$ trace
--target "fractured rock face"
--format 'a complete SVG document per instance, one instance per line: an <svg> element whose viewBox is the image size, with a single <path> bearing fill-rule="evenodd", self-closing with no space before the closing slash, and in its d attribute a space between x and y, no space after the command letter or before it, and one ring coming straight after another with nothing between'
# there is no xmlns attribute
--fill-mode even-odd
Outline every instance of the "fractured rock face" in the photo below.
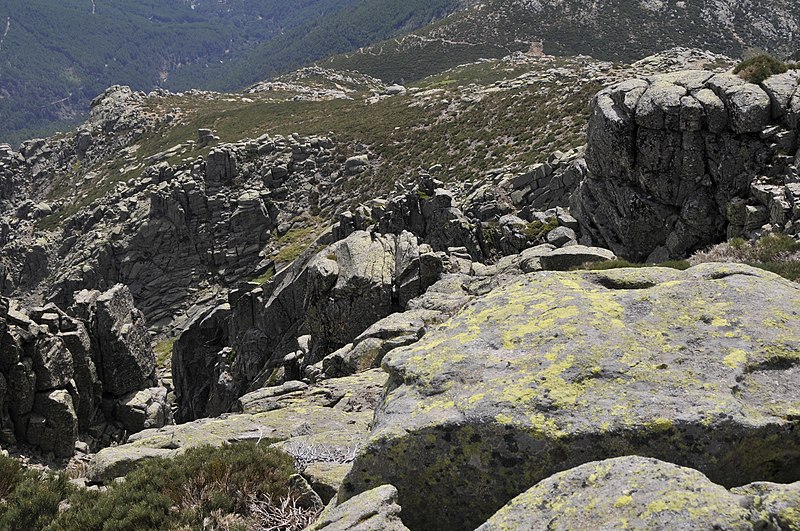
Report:
<svg viewBox="0 0 800 531"><path fill-rule="evenodd" d="M633 454L650 456L697 469L717 483L730 487L758 480L793 481L800 477L800 445L797 410L800 343L795 332L800 324L800 287L776 276L749 267L705 264L682 272L659 268L566 273L543 272L516 279L473 301L447 323L427 333L419 343L391 351L383 362L391 377L385 399L376 411L372 436L339 493L340 502L385 482L397 486L404 523L412 529L464 529L478 526L513 497L555 473L594 460Z"/></svg>
<svg viewBox="0 0 800 531"><path fill-rule="evenodd" d="M72 310L78 316L71 316L54 305L22 310L16 302L0 298L0 443L36 446L61 458L72 455L79 435L93 447L118 441L124 428L129 434L150 427L160 427L172 421L164 388L152 388L155 358L141 314L135 308L127 288L118 286L104 294L96 291L78 294L78 303ZM113 408L115 393L129 393ZM100 407L109 398L109 407Z"/></svg>
<svg viewBox="0 0 800 531"><path fill-rule="evenodd" d="M597 243L628 259L645 260L658 246L664 246L676 257L721 240L732 221L726 217L727 206L732 200L749 196L751 182L762 176L778 181L792 180L796 172L793 162L798 145L796 123L791 117L790 101L800 82L797 75L776 76L762 86L747 83L737 76L699 71L686 71L623 82L601 91L592 102L586 157L589 173L573 197L574 211L584 230ZM786 220L778 220L781 229Z"/></svg>
<svg viewBox="0 0 800 531"><path fill-rule="evenodd" d="M711 482L701 472L645 457L631 456L589 463L548 478L514 499L476 531L497 531L509 529L543 529L562 530L583 528L588 529L723 529L733 530L771 529L778 523L780 529L788 529L797 524L796 517L789 516L791 504L800 502L800 482L789 485L757 483L729 491ZM779 498L784 498L789 504L776 503Z"/></svg>
<svg viewBox="0 0 800 531"><path fill-rule="evenodd" d="M270 382L300 378L303 368L321 361L326 355L350 343L376 321L405 308L409 301L424 292L438 277L442 269L441 259L426 246L421 246L415 236L407 232L384 235L357 231L318 254L283 271L269 284L242 295L230 309L230 318L223 322L220 313L215 312L195 322L176 343L173 374L179 401L179 419L188 420L227 411L241 394ZM307 348L300 348L298 337L310 335ZM236 356L227 356L224 348L230 348ZM224 387L216 384L222 379L231 384Z"/></svg>
<svg viewBox="0 0 800 531"><path fill-rule="evenodd" d="M77 296L76 303L89 318L93 332L94 344L99 355L96 360L103 384L104 391L115 396L121 396L131 391L144 388L152 381L155 368L155 356L143 316L134 305L132 295L126 286L118 285L105 293L93 292L83 292Z"/></svg>
<svg viewBox="0 0 800 531"><path fill-rule="evenodd" d="M52 451L56 457L67 457L73 455L78 433L78 423L71 395L65 390L58 390L50 392L37 393L34 408L37 413L31 416L28 422L27 433L27 442L37 446L47 452Z"/></svg>

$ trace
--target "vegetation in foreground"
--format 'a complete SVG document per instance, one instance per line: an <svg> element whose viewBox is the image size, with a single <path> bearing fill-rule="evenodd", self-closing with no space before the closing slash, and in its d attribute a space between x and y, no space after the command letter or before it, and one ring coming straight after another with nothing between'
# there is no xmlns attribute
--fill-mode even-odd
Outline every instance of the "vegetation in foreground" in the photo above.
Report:
<svg viewBox="0 0 800 531"><path fill-rule="evenodd" d="M267 529L279 525L278 529L301 529L313 521L321 508L316 506L302 507L302 494L290 485L290 477L296 473L292 457L265 444L239 443L217 448L207 446L190 449L174 459L156 459L148 461L103 492L91 491L73 486L64 473L54 474L25 470L16 459L0 456L0 529L63 531L79 529L88 531L97 530L194 529Z"/></svg>
<svg viewBox="0 0 800 531"><path fill-rule="evenodd" d="M737 262L746 264L775 273L791 281L800 281L800 242L787 235L779 233L764 236L752 242L739 238L735 238L697 253L690 258L689 262L693 265L705 262Z"/></svg>

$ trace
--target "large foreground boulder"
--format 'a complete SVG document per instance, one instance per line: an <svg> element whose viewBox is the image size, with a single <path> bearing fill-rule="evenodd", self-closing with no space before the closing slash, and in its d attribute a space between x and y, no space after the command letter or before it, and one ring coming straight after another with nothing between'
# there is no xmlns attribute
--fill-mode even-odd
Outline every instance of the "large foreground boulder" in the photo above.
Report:
<svg viewBox="0 0 800 531"><path fill-rule="evenodd" d="M547 272L526 275L476 299L449 321L425 335L419 343L390 351L383 363L390 376L386 397L376 411L370 443L358 457L339 494L340 502L384 483L398 488L403 521L411 529L467 529L477 527L515 496L553 474L591 461L633 454L646 455L700 470L713 482L729 487L755 481L794 481L800 478L800 387L796 386L800 368L800 287L772 274L741 265L704 264L682 272L660 268L565 273Z"/></svg>
<svg viewBox="0 0 800 531"><path fill-rule="evenodd" d="M477 531L498 531L512 529L545 529L554 530L591 529L719 529L732 530L771 529L795 529L800 523L800 482L789 485L757 483L730 491L711 482L701 472L650 458L631 456L590 463L555 475L518 496L480 527Z"/></svg>

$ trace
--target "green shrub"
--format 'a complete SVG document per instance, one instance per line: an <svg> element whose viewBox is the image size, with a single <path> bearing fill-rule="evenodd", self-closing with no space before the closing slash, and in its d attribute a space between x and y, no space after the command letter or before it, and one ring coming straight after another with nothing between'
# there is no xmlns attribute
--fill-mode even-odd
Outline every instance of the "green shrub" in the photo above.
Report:
<svg viewBox="0 0 800 531"><path fill-rule="evenodd" d="M173 348L177 338L173 337L171 338L167 338L160 341L154 346L154 351L156 355L156 365L160 368L170 368Z"/></svg>
<svg viewBox="0 0 800 531"><path fill-rule="evenodd" d="M790 254L800 251L800 243L789 236L781 233L764 236L756 241L750 257L750 261L763 262L768 262L775 261Z"/></svg>
<svg viewBox="0 0 800 531"><path fill-rule="evenodd" d="M761 83L766 79L773 75L784 73L790 68L796 66L785 63L767 54L762 54L743 61L736 66L733 72L746 81L753 83Z"/></svg>
<svg viewBox="0 0 800 531"><path fill-rule="evenodd" d="M768 262L751 264L755 267L778 274L782 277L795 282L800 281L800 262L795 261L789 262L780 262L772 261Z"/></svg>
<svg viewBox="0 0 800 531"><path fill-rule="evenodd" d="M3 458L3 471L11 471L15 478L11 482L3 481L5 486L11 485L9 492L0 499L0 530L26 530L35 531L43 529L54 520L58 513L59 504L73 491L65 474L51 475L40 475L34 471L22 471L19 465L8 465L9 458Z"/></svg>
<svg viewBox="0 0 800 531"><path fill-rule="evenodd" d="M762 269L773 272L792 281L800 281L800 242L782 233L766 235L753 243L739 238L734 238L729 241L711 247L695 254L689 259L692 265L708 262L733 262L744 263Z"/></svg>
<svg viewBox="0 0 800 531"><path fill-rule="evenodd" d="M19 482L23 479L24 475L21 464L15 459L0 455L0 501L4 500L12 493Z"/></svg>
<svg viewBox="0 0 800 531"><path fill-rule="evenodd" d="M127 476L122 484L115 483L103 494L93 496L83 491L70 499L73 509L62 514L50 528L54 530L89 529L106 529L125 530L158 529L179 527L202 528L204 519L209 516L231 514L248 516L250 500L256 497L270 497L279 499L289 494L288 478L295 473L292 457L271 447L249 443L239 443L218 448L212 447L194 448L171 460L159 459L148 461Z"/></svg>
<svg viewBox="0 0 800 531"><path fill-rule="evenodd" d="M290 490L289 479L295 472L293 457L265 444L238 443L218 448L208 446L191 449L173 459L157 459L148 461L126 476L122 482L112 484L105 492L93 492L71 486L65 474L39 474L33 471L24 471L16 460L0 457L0 522L0 530L52 531L95 530L130 531L164 529L202 529L204 520L209 517L226 529L247 529L255 500L275 500L279 504L298 496ZM59 512L61 503L68 508Z"/></svg>
<svg viewBox="0 0 800 531"><path fill-rule="evenodd" d="M526 227L523 232L527 239L531 242L544 242L548 233L558 227L558 222L556 218L552 217L545 220L544 222L537 220L530 222Z"/></svg>

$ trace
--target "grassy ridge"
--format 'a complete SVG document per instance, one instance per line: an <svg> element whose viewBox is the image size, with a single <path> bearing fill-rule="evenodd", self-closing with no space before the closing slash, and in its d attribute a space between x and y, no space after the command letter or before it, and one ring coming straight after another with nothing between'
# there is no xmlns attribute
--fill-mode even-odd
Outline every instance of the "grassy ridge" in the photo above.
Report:
<svg viewBox="0 0 800 531"><path fill-rule="evenodd" d="M490 0L446 18L409 36L376 44L368 49L328 59L324 64L337 68L357 70L389 80L415 80L456 65L482 58L502 57L513 51L526 51L533 45L541 44L545 53L564 56L587 55L604 60L633 61L675 46L697 47L739 58L752 49L764 50L785 58L793 53L793 29L800 25L800 13L781 0L756 3L732 0L722 9L710 2L662 2L660 8L646 8L645 3L628 0L537 2Z"/></svg>

